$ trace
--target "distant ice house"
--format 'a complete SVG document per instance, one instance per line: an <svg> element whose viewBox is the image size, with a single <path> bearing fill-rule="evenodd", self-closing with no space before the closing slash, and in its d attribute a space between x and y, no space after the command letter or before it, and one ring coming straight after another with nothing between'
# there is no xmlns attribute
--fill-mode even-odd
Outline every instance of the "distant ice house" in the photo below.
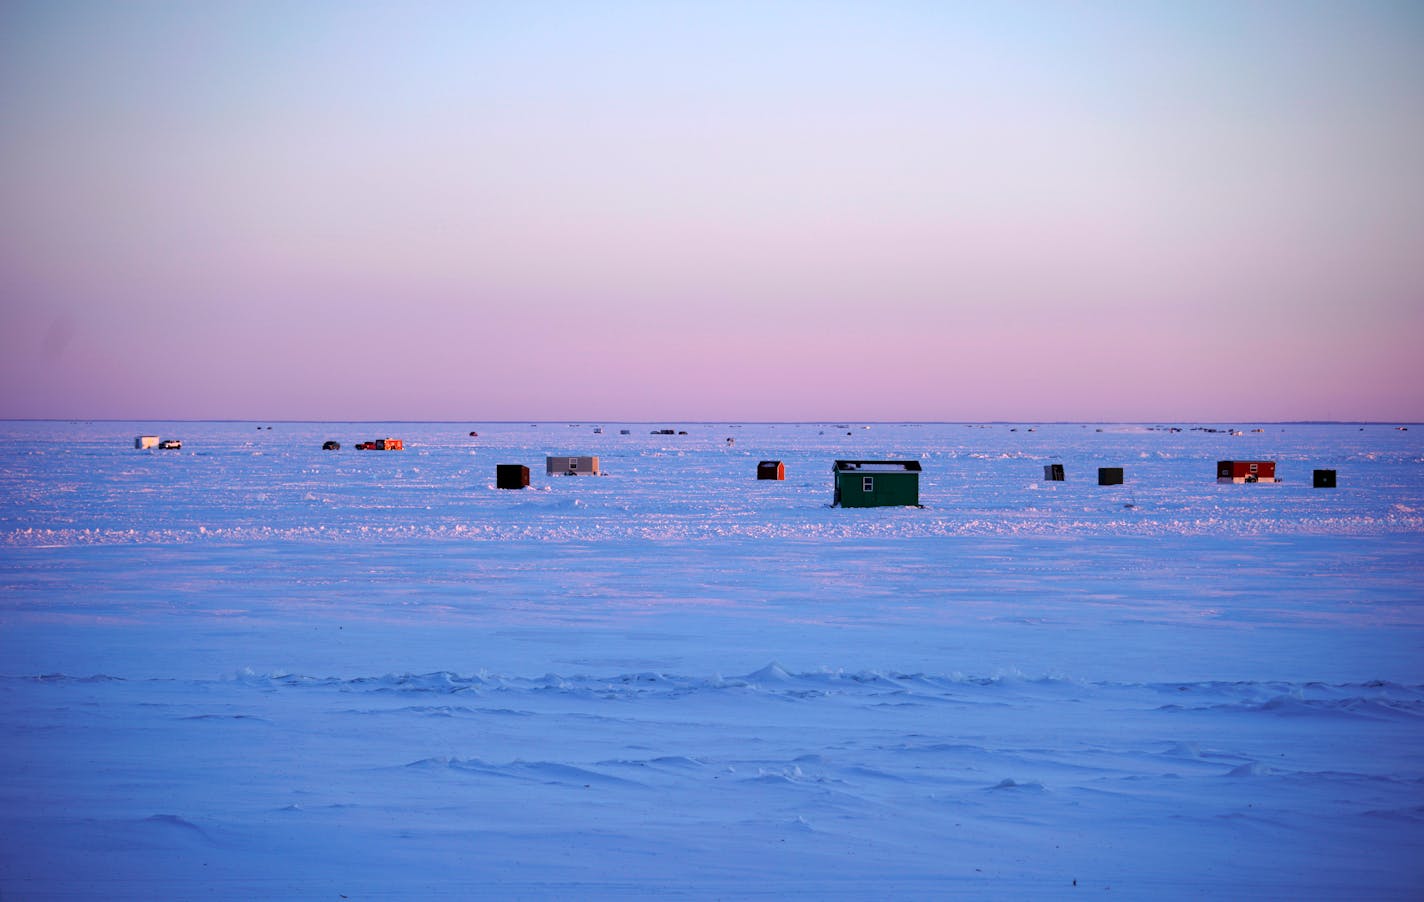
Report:
<svg viewBox="0 0 1424 902"><path fill-rule="evenodd" d="M387 438L359 443L356 447L357 450L377 450L381 451L404 450L403 440L396 438L387 437Z"/></svg>
<svg viewBox="0 0 1424 902"><path fill-rule="evenodd" d="M516 490L525 488L530 485L530 472L528 467L520 464L497 464L496 469L496 488L501 489L511 489Z"/></svg>
<svg viewBox="0 0 1424 902"><path fill-rule="evenodd" d="M1222 483L1272 483L1276 481L1276 463L1272 461L1227 461L1217 461L1217 482Z"/></svg>
<svg viewBox="0 0 1424 902"><path fill-rule="evenodd" d="M785 470L783 462L778 460L759 462L757 466L757 480L785 480Z"/></svg>
<svg viewBox="0 0 1424 902"><path fill-rule="evenodd" d="M600 475L599 458L595 456L546 456L546 475Z"/></svg>

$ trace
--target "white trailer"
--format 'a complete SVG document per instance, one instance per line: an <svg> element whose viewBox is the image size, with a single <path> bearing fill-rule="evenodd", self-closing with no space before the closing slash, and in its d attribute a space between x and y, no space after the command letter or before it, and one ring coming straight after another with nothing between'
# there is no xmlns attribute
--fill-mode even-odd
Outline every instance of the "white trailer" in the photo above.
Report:
<svg viewBox="0 0 1424 902"><path fill-rule="evenodd" d="M599 460L598 456L546 456L546 475L600 475Z"/></svg>

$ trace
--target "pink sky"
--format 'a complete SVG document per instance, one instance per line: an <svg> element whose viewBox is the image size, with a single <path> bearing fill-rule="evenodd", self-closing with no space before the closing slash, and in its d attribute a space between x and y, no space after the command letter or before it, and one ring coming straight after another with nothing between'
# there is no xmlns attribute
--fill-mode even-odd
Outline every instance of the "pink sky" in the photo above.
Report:
<svg viewBox="0 0 1424 902"><path fill-rule="evenodd" d="M1410 4L1114 4L548 4L53 4L16 2L0 14L0 417L339 419L1343 419L1424 420L1424 180L1424 14Z"/></svg>

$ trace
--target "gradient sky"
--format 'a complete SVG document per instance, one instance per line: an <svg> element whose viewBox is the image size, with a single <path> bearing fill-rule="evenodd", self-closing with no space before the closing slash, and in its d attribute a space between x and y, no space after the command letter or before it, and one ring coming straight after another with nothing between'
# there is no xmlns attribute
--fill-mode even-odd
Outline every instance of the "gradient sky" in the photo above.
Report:
<svg viewBox="0 0 1424 902"><path fill-rule="evenodd" d="M1413 2L970 3L966 2L68 2L5 0L0 14L0 416L74 418L407 419L1424 420L1424 5Z"/></svg>

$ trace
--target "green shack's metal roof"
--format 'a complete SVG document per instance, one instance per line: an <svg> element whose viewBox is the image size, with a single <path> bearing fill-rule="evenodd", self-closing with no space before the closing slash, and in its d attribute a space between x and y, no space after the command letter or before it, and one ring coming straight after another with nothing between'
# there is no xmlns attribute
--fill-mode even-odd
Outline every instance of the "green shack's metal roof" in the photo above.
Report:
<svg viewBox="0 0 1424 902"><path fill-rule="evenodd" d="M835 472L907 472L918 473L923 470L919 461L911 460L835 460L833 468Z"/></svg>

